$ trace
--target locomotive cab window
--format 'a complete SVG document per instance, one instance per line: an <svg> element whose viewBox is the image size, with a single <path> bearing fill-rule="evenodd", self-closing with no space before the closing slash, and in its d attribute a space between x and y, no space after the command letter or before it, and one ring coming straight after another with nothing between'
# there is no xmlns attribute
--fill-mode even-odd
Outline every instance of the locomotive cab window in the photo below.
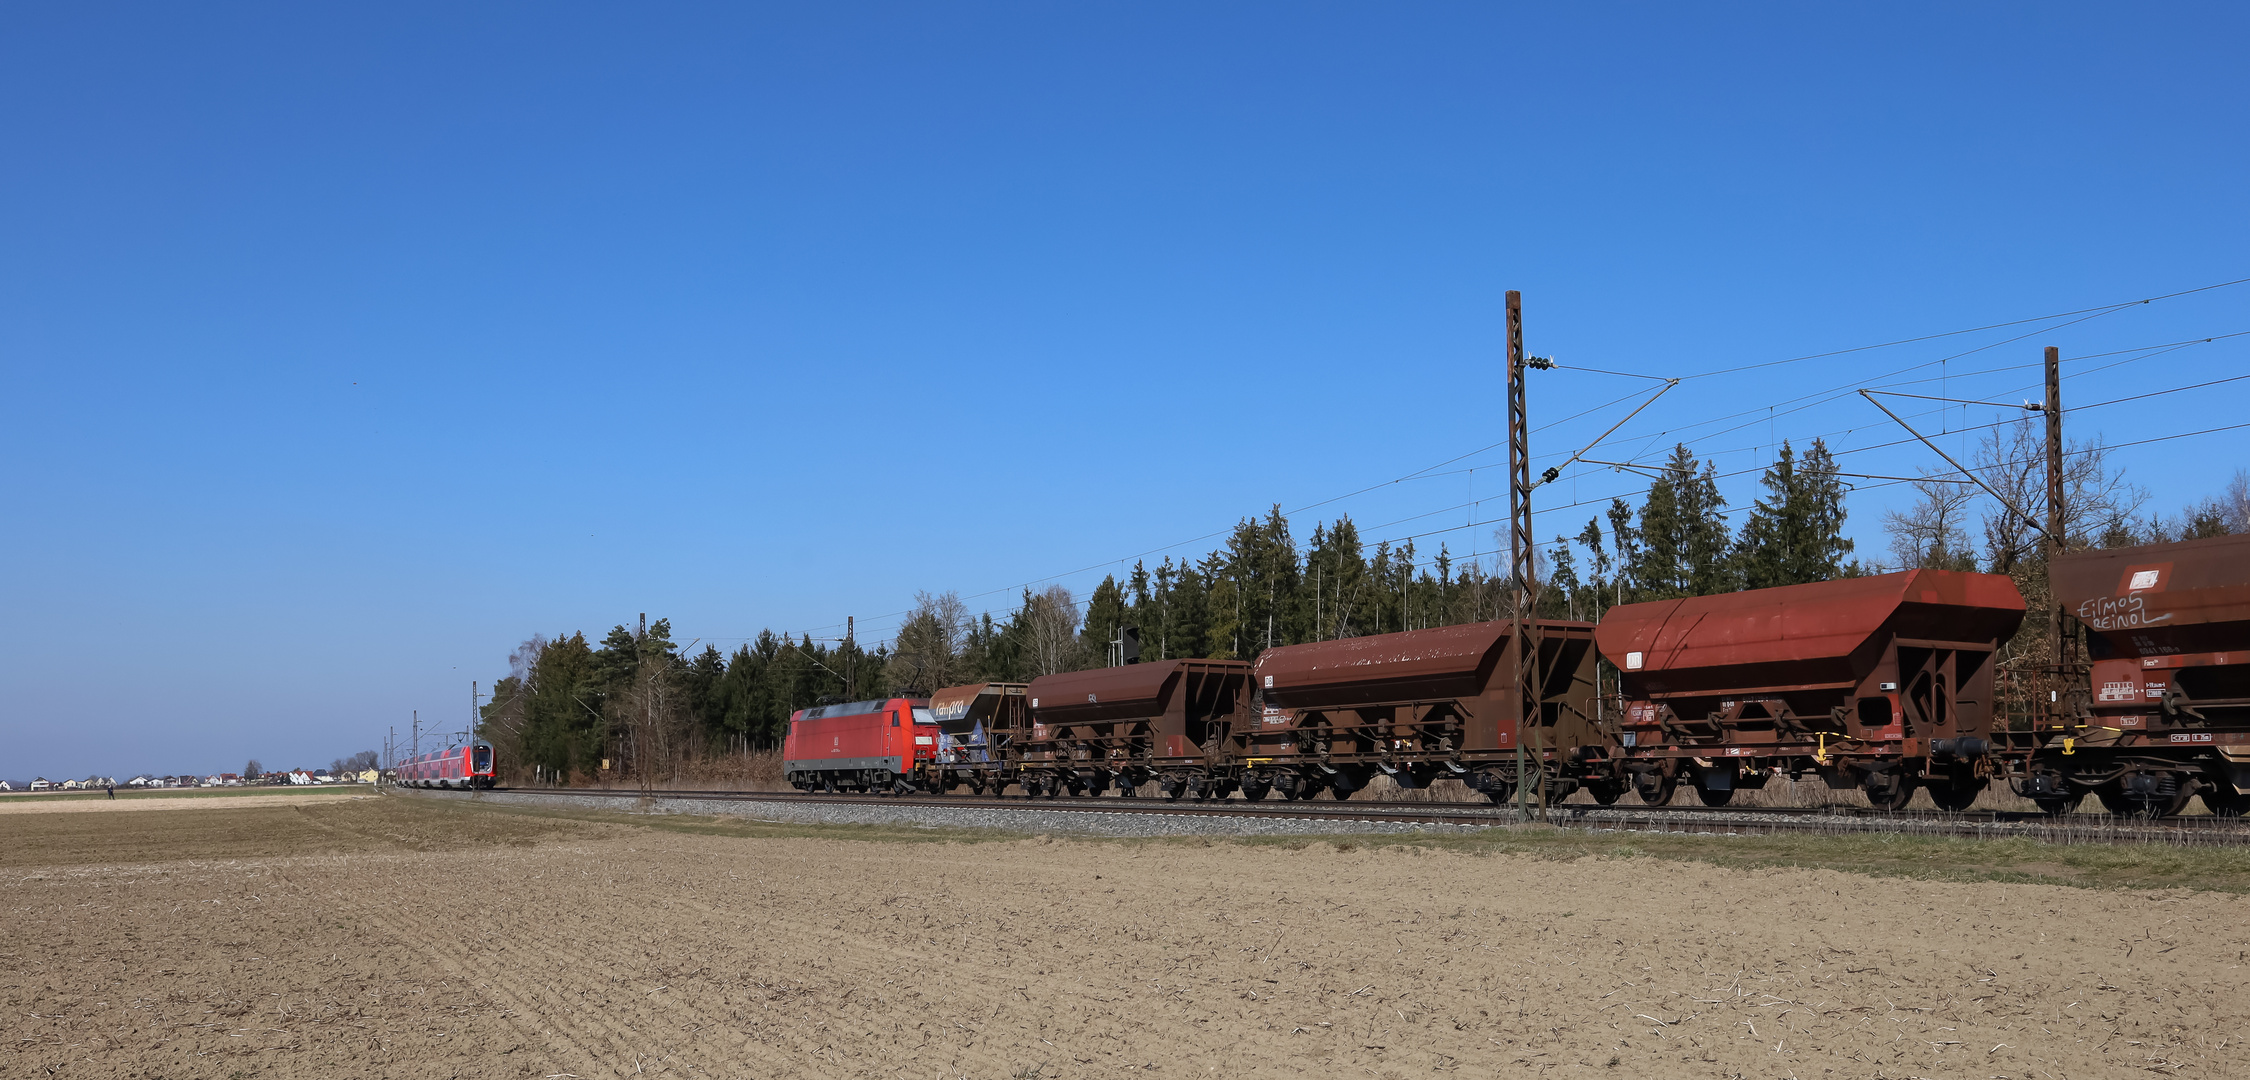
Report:
<svg viewBox="0 0 2250 1080"><path fill-rule="evenodd" d="M891 726L896 727L900 726L900 720L899 713L894 709L891 714Z"/></svg>

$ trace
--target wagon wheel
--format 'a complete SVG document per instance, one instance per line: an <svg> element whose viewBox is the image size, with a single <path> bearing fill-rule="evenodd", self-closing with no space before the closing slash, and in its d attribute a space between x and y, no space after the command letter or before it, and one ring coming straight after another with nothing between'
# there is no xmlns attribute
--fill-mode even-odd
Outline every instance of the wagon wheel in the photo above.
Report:
<svg viewBox="0 0 2250 1080"><path fill-rule="evenodd" d="M2250 796L2235 793L2225 786L2211 786L2207 783L2200 793L2204 805L2211 814L2222 817L2239 817L2250 810Z"/></svg>
<svg viewBox="0 0 2250 1080"><path fill-rule="evenodd" d="M2096 788L2095 793L2100 803L2109 813L2119 815L2131 815L2137 813L2139 809L2135 802L2126 795L2118 784L2113 782Z"/></svg>
<svg viewBox="0 0 2250 1080"><path fill-rule="evenodd" d="M1697 796L1703 805L1709 807L1718 807L1727 805L1734 795L1734 791L1731 787L1723 790L1714 790L1699 784L1695 788Z"/></svg>
<svg viewBox="0 0 2250 1080"><path fill-rule="evenodd" d="M1676 790L1677 779L1672 776L1652 773L1646 775L1636 786L1636 792L1645 806L1665 806L1671 802Z"/></svg>
<svg viewBox="0 0 2250 1080"><path fill-rule="evenodd" d="M1911 801L1917 786L1917 778L1900 774L1888 784L1881 782L1881 774L1871 774L1862 788L1871 806L1881 811L1896 811L1904 809Z"/></svg>
<svg viewBox="0 0 2250 1080"><path fill-rule="evenodd" d="M1624 788L1623 784L1610 780L1594 780L1587 783L1584 787L1598 804L1604 806L1614 805L1621 798Z"/></svg>
<svg viewBox="0 0 2250 1080"><path fill-rule="evenodd" d="M1269 784L1252 780L1245 780L1239 788L1246 801L1261 801L1266 798L1271 789Z"/></svg>
<svg viewBox="0 0 2250 1080"><path fill-rule="evenodd" d="M1988 781L1981 778L1940 782L1927 782L1926 786L1933 802L1939 809L1950 812L1967 811L1986 788Z"/></svg>
<svg viewBox="0 0 2250 1080"><path fill-rule="evenodd" d="M2074 792L2067 795L2035 798L2035 802L2041 812L2050 816L2060 816L2075 811L2083 797L2082 792Z"/></svg>

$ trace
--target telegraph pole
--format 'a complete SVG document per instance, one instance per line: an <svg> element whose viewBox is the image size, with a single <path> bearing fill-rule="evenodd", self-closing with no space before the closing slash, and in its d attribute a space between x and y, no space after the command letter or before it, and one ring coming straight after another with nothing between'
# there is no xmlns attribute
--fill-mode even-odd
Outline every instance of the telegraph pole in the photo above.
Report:
<svg viewBox="0 0 2250 1080"><path fill-rule="evenodd" d="M850 700L856 699L855 631L855 617L847 615L847 633L844 644L844 654L841 658L844 667L845 699Z"/></svg>
<svg viewBox="0 0 2250 1080"><path fill-rule="evenodd" d="M1518 718L1515 742L1517 791L1516 800L1519 817L1545 816L1546 798L1543 763L1536 748L1524 745L1541 730L1543 681L1538 670L1539 651L1535 616L1537 597L1530 499L1531 486L1525 392L1526 358L1523 340L1520 291L1506 292L1510 535L1511 580L1515 591L1510 646L1514 654Z"/></svg>
<svg viewBox="0 0 2250 1080"><path fill-rule="evenodd" d="M2066 637L2066 623L2060 600L2053 587L2053 568L2058 557L2065 552L2064 522L2066 514L2063 463L2062 412L2058 347L2045 348L2045 438L2047 485L2047 512L2045 550L2049 589L2048 604L2049 627L2059 679L2056 685L2068 680L2077 660L2075 642Z"/></svg>

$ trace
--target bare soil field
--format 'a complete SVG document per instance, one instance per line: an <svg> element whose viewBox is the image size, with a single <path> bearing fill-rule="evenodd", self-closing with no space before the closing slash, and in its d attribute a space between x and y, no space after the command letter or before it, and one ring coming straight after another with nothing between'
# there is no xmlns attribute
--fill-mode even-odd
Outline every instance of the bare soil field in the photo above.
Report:
<svg viewBox="0 0 2250 1080"><path fill-rule="evenodd" d="M929 1077L1577 1075L1632 1078L2242 1076L2250 902L2235 892L1932 879L1893 864L1884 876L1763 864L1796 850L1714 838L1715 862L1667 840L1508 835L1485 844L1066 841L548 814L394 797L150 813L9 815L0 831L0 1074L69 1077ZM2136 873L2133 852L1994 846L2006 874L2111 880ZM2240 856L2149 851L2165 881L2212 857L2239 883Z"/></svg>
<svg viewBox="0 0 2250 1080"><path fill-rule="evenodd" d="M189 804L159 795L109 799L98 795L45 801L21 800L0 800L0 814L32 814L128 811L172 811L188 806L197 809L235 808L377 798L368 788L340 791L293 791L259 792L236 795L193 795Z"/></svg>

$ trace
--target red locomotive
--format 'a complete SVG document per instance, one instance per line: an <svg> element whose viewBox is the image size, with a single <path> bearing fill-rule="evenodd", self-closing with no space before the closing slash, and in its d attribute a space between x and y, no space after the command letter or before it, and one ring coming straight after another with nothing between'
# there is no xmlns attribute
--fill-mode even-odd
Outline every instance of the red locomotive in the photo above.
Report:
<svg viewBox="0 0 2250 1080"><path fill-rule="evenodd" d="M394 781L403 785L430 788L490 788L494 786L494 756L491 744L479 741L462 746L426 753L396 765L393 770Z"/></svg>
<svg viewBox="0 0 2250 1080"><path fill-rule="evenodd" d="M783 745L784 779L799 790L913 791L913 777L938 760L939 729L926 699L903 697L816 706L793 713Z"/></svg>

